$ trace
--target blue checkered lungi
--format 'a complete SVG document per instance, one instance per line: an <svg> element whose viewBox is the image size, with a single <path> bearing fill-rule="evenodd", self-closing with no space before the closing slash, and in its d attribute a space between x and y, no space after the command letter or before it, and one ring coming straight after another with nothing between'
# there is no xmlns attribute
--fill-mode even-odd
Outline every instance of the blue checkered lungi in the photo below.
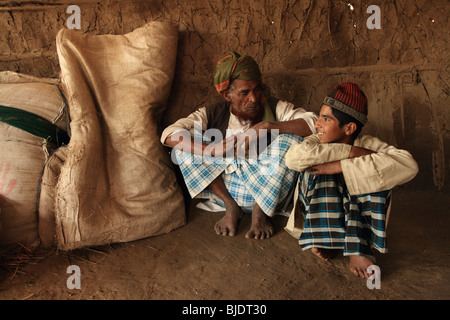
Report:
<svg viewBox="0 0 450 320"><path fill-rule="evenodd" d="M348 193L342 174L332 175L313 175L306 171L299 174L299 192L300 208L304 215L304 227L298 242L304 251L313 247L331 249L343 249L344 255L359 255L374 260L371 248L375 248L382 253L387 252L386 226L386 218L391 196L391 190L367 194L352 196Z"/></svg>
<svg viewBox="0 0 450 320"><path fill-rule="evenodd" d="M284 201L295 183L298 176L298 172L288 169L285 163L285 155L291 145L302 141L301 137L291 134L280 134L265 150L254 159L224 158L204 157L175 149L176 160L182 173L188 190L192 198L214 199L218 203L223 206L223 202L208 188L209 184L220 175L221 175L230 194L244 212L251 212L256 202L267 216L273 216L280 207L284 205Z"/></svg>

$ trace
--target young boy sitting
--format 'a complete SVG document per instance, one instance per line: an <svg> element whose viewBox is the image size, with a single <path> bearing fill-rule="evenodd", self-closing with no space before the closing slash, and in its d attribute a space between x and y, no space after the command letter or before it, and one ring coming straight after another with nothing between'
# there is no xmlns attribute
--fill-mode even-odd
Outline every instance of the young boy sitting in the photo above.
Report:
<svg viewBox="0 0 450 320"><path fill-rule="evenodd" d="M375 259L371 251L372 246L382 253L387 252L386 235L387 218L390 207L391 188L407 182L414 178L418 171L417 163L408 151L398 149L368 135L358 135L367 121L367 98L355 83L344 82L336 86L330 95L325 98L315 127L318 133L305 138L301 143L291 146L286 156L286 163L289 168L300 172L297 189L299 210L303 213L304 223L299 243L303 250L309 249L319 257L327 259L334 255L337 249L343 250L344 256L350 256L350 270L357 276L368 278L367 268L375 263Z"/></svg>

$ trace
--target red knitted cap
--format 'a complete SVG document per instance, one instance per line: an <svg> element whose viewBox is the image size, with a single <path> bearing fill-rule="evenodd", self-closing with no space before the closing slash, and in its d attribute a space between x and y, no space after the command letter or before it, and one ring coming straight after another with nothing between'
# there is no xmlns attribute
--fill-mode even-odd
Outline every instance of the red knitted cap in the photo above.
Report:
<svg viewBox="0 0 450 320"><path fill-rule="evenodd" d="M367 107L368 103L365 95L358 85L350 82L344 82L340 84L335 86L331 94L326 97L323 103L324 104L337 109L351 116L362 123L364 125L367 121L368 108Z"/></svg>

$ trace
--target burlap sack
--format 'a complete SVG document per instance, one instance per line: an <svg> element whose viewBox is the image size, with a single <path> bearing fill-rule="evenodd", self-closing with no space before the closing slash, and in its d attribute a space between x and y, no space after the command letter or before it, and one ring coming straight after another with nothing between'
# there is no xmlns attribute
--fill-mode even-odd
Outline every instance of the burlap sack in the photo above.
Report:
<svg viewBox="0 0 450 320"><path fill-rule="evenodd" d="M51 247L56 245L56 238L55 201L56 187L61 169L65 161L68 148L64 146L57 149L48 159L45 164L40 184L38 208L38 227L40 242L43 247Z"/></svg>
<svg viewBox="0 0 450 320"><path fill-rule="evenodd" d="M38 242L38 229L37 206L39 183L45 161L54 146L50 145L47 140L0 121L0 205L1 211L0 220L3 230L0 236L0 246L16 242L32 246ZM0 72L0 105L6 107L20 109L42 117L62 129L66 130L66 123L64 115L64 101L57 86L58 80L52 79L42 79L12 72Z"/></svg>
<svg viewBox="0 0 450 320"><path fill-rule="evenodd" d="M57 245L59 249L68 250L84 246L107 244L113 242L124 242L165 233L184 225L186 220L183 196L173 170L173 165L159 141L157 126L168 99L174 74L178 36L178 26L172 23L152 22L125 35L89 35L73 30L62 29L57 36L57 48L61 71L61 81L69 104L71 120L71 140L67 147L65 160L62 166L56 188L55 216Z"/></svg>

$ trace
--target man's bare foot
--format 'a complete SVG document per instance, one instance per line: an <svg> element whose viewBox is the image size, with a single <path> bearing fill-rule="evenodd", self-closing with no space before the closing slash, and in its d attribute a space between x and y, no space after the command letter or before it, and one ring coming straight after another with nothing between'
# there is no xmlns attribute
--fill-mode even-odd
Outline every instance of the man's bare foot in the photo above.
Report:
<svg viewBox="0 0 450 320"><path fill-rule="evenodd" d="M349 262L350 269L355 275L360 277L363 278L369 278L370 274L367 273L367 268L375 263L371 260L365 257L361 256L350 256L350 264Z"/></svg>
<svg viewBox="0 0 450 320"><path fill-rule="evenodd" d="M252 221L250 229L246 234L246 238L251 239L249 238L258 239L268 239L273 235L274 231L273 226L269 218L256 203L252 213Z"/></svg>
<svg viewBox="0 0 450 320"><path fill-rule="evenodd" d="M242 215L242 211L240 207L236 204L234 205L229 205L224 216L219 220L215 223L214 229L218 235L229 236L235 236L237 231L237 227L239 220Z"/></svg>
<svg viewBox="0 0 450 320"><path fill-rule="evenodd" d="M334 257L338 254L338 250L334 249L330 249L318 248L315 247L311 248L311 250L312 254L313 253L320 258L324 260L329 260L329 259Z"/></svg>

